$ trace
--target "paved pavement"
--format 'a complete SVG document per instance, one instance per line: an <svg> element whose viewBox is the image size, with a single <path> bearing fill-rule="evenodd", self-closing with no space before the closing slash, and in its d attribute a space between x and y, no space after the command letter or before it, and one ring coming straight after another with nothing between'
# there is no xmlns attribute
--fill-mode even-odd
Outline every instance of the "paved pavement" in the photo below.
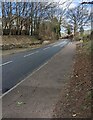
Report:
<svg viewBox="0 0 93 120"><path fill-rule="evenodd" d="M28 77L22 82L7 94L3 96L2 101L3 105L2 103L3 117L6 118L52 118L53 114L53 111L55 107L55 104L58 102L60 93L66 83L69 82L69 76L72 71L73 65L73 58L74 60L76 46L75 43L69 43L68 45L63 48L65 49L63 49L53 57L50 60L34 73Z"/></svg>
<svg viewBox="0 0 93 120"><path fill-rule="evenodd" d="M10 55L6 56L4 56L2 60L2 64L0 64L0 67L2 67L2 90L4 94L6 92L13 87L27 76L32 73L32 72L43 64L47 61L54 55L62 49L65 45L69 43L69 40L59 40L59 41L47 46L39 48L34 50L28 51L23 52Z"/></svg>

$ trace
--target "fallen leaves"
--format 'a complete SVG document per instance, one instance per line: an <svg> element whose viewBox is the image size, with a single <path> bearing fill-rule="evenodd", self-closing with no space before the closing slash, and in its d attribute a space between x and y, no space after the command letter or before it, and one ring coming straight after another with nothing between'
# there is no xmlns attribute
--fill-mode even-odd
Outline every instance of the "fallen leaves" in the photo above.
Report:
<svg viewBox="0 0 93 120"><path fill-rule="evenodd" d="M63 93L61 99L62 103L61 101L58 105L57 103L56 111L57 111L57 106L58 108L58 113L56 112L56 117L62 117L60 118L66 117L71 118L71 117L75 118L84 117L90 117L91 115L91 93L90 89L92 90L93 88L91 86L91 75L93 75L93 72L91 70L91 63L90 59L91 60L88 54L86 54L86 52L83 48L81 49L82 48L77 48L76 57L75 56L76 60L75 62L74 60L74 65L73 72L70 77L71 81L70 79L70 84L68 84L68 90L67 92L65 88L65 91L62 91L66 94L64 95ZM63 109L59 110L60 106Z"/></svg>

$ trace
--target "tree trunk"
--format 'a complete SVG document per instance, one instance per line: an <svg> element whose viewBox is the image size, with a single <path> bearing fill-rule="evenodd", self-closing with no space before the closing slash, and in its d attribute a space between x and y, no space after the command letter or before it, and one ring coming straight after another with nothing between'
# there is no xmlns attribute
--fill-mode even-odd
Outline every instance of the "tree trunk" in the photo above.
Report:
<svg viewBox="0 0 93 120"><path fill-rule="evenodd" d="M9 18L9 28L10 32L9 35L11 35L11 30L12 22L11 18L12 20L12 3L10 1L10 5Z"/></svg>

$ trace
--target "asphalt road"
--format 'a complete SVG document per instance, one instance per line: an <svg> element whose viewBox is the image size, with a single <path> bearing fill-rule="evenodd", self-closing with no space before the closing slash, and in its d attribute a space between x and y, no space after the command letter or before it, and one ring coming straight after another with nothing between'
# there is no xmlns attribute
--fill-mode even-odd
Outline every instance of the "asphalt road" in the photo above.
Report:
<svg viewBox="0 0 93 120"><path fill-rule="evenodd" d="M29 51L22 52L10 55L4 56L2 59L2 64L0 64L0 67L2 67L2 92L4 93L10 89L22 80L27 76L32 73L32 72L43 64L47 61L54 55L58 52L66 45L69 43L69 40L59 40L59 41L50 45L48 45L44 47Z"/></svg>

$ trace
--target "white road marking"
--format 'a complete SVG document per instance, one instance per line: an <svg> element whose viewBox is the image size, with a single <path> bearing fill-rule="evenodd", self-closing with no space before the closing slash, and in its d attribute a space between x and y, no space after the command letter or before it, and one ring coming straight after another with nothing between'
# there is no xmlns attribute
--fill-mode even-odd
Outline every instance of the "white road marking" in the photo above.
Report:
<svg viewBox="0 0 93 120"><path fill-rule="evenodd" d="M8 61L8 62L1 64L0 63L0 67L11 63L14 61Z"/></svg>
<svg viewBox="0 0 93 120"><path fill-rule="evenodd" d="M41 69L51 61L53 57L57 56L59 53L58 51L54 56L42 65L40 67L34 71L24 79L17 84L9 90L0 96L0 99L2 99L2 97L3 97L9 93L13 90L23 82L34 74Z"/></svg>
<svg viewBox="0 0 93 120"><path fill-rule="evenodd" d="M59 45L57 45L52 46L55 47Z"/></svg>
<svg viewBox="0 0 93 120"><path fill-rule="evenodd" d="M46 50L50 48L51 47L47 47L47 48L42 49L45 50Z"/></svg>
<svg viewBox="0 0 93 120"><path fill-rule="evenodd" d="M35 53L31 53L29 54L23 56L26 57L33 55Z"/></svg>
<svg viewBox="0 0 93 120"><path fill-rule="evenodd" d="M58 46L63 45L68 42L65 41L63 42L58 44Z"/></svg>
<svg viewBox="0 0 93 120"><path fill-rule="evenodd" d="M37 69L34 71L24 79L18 83L13 87L9 90L0 96L0 99L2 99L2 97L3 97L7 94L9 93L18 86L23 82L34 74L42 68L47 64L48 64L48 62L52 59L49 60L42 65Z"/></svg>
<svg viewBox="0 0 93 120"><path fill-rule="evenodd" d="M62 47L67 44L65 43L60 46L61 47Z"/></svg>
<svg viewBox="0 0 93 120"><path fill-rule="evenodd" d="M65 45L63 44L68 42L65 41L63 42L62 42L58 44L53 45L52 47L60 46L61 45Z"/></svg>
<svg viewBox="0 0 93 120"><path fill-rule="evenodd" d="M37 51L26 55L23 56L26 57L27 57L39 52L40 51Z"/></svg>
<svg viewBox="0 0 93 120"><path fill-rule="evenodd" d="M52 58L45 62L45 63L35 70L29 75L24 79L18 83L13 87L9 90L0 96L0 99L2 99L2 97L3 97L9 93L22 83L27 79L33 75L38 71L41 69L50 62L53 58L54 57L58 55L59 53L58 51Z"/></svg>
<svg viewBox="0 0 93 120"><path fill-rule="evenodd" d="M60 43L58 42L54 42L56 43L49 44L53 47L53 45L56 45ZM60 42L62 43L66 41L67 40Z"/></svg>

